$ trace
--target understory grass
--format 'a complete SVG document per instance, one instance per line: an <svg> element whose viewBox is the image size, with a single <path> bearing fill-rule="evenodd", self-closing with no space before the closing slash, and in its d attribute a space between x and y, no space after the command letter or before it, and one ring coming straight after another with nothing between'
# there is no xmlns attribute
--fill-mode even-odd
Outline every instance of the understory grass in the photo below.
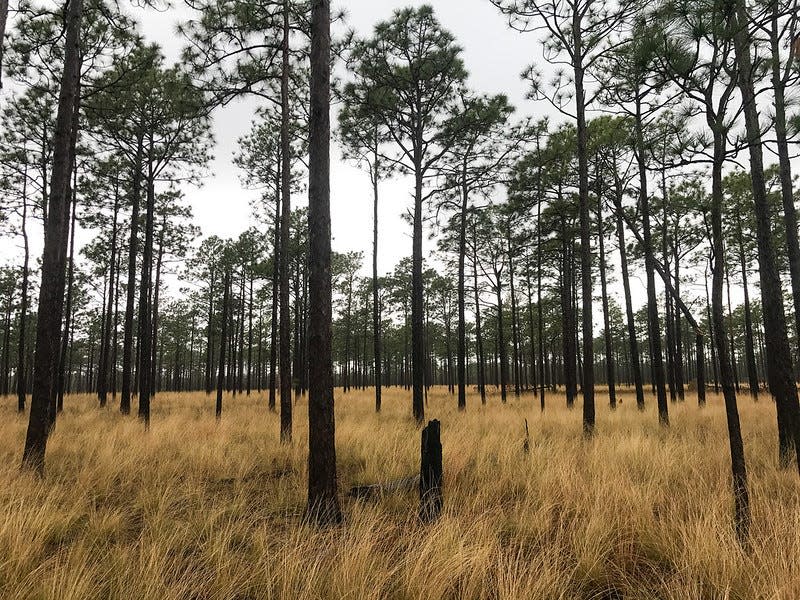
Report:
<svg viewBox="0 0 800 600"><path fill-rule="evenodd" d="M393 480L419 470L419 432L411 419L410 393L392 387L384 392L382 413L374 413L373 390L336 395L337 454L345 524L321 531L302 522L306 485L307 420L305 399L296 401L293 444L280 445L278 415L267 411L265 393L226 398L221 423L215 422L213 399L203 394L159 394L153 401L152 425L147 433L135 417L122 417L114 405L100 410L92 396L70 396L48 445L45 479L18 470L28 415L16 415L14 398L3 399L0 413L0 599L52 599L356 599L521 598L528 599L800 599L800 479L796 470L778 469L775 406L766 396L756 404L745 394L739 398L754 518L749 547L741 549L733 533L728 444L721 397L710 394L708 406L700 410L694 397L670 405L671 427L660 428L652 397L642 414L628 391L614 413L604 404L608 395L598 394L597 433L590 441L582 436L580 409L568 410L561 395L548 395L545 413L528 393L503 405L494 393L485 405L471 392L466 413L457 412L455 398L439 387L430 392L426 417L442 420L445 510L437 524L423 525L417 521L418 498L414 490L364 502L346 497L351 485ZM530 453L523 453L524 419L530 424Z"/></svg>

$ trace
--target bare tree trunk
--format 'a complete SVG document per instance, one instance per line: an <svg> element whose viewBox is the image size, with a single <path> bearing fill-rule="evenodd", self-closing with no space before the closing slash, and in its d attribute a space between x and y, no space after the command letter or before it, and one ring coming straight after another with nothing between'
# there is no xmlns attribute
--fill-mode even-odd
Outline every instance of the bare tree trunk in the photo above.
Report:
<svg viewBox="0 0 800 600"><path fill-rule="evenodd" d="M617 214L617 234L620 257L620 264L625 300L627 323L628 338L630 354L630 364L634 382L638 410L644 410L645 404L638 342L636 334L634 314L632 304L631 290L628 269L627 250L625 238L621 204L622 192L620 179L615 174L615 206Z"/></svg>
<svg viewBox="0 0 800 600"><path fill-rule="evenodd" d="M779 458L781 466L789 466L793 454L800 470L800 408L793 370L784 310L782 288L776 264L772 235L771 221L764 174L761 133L753 79L753 68L748 28L749 19L745 0L734 0L734 10L729 17L733 20L734 42L736 58L739 67L738 82L743 104L746 132L749 149L751 177L756 223L762 306L767 350L770 358L767 362L769 387L776 401L779 438Z"/></svg>
<svg viewBox="0 0 800 600"><path fill-rule="evenodd" d="M83 0L70 0L66 13L65 56L53 146L53 167L41 271L42 279L39 297L31 409L22 460L22 467L44 474L46 444L50 427L49 418L50 400L55 393L57 360L60 337L64 275L66 260L64 245L66 213L69 204L68 187L72 163L71 138L76 124L73 119L74 107L79 104L80 54L80 34Z"/></svg>
<svg viewBox="0 0 800 600"><path fill-rule="evenodd" d="M726 268L722 229L722 168L725 154L722 135L715 133L714 164L712 174L712 200L713 260L712 303L716 345L720 363L720 371L726 411L732 467L733 490L735 506L735 525L737 536L742 543L747 539L750 520L750 511L744 450L735 390L733 368L725 328L725 317L723 305L723 285Z"/></svg>
<svg viewBox="0 0 800 600"><path fill-rule="evenodd" d="M281 171L282 177L281 188L282 208L280 250L280 301L279 344L280 379L280 438L283 443L290 443L292 438L292 375L290 333L289 279L290 271L288 248L290 239L291 199L291 144L289 126L290 115L289 108L289 0L283 0L283 11L282 71L281 80Z"/></svg>
<svg viewBox="0 0 800 600"><path fill-rule="evenodd" d="M378 263L378 239L379 205L378 184L379 170L378 141L376 135L375 150L373 158L374 163L373 186L373 259L372 270L373 280L372 293L373 309L372 313L373 319L373 344L375 377L375 406L376 412L380 412L381 408L382 380L382 367L381 363L382 345L381 335L382 323L379 296Z"/></svg>
<svg viewBox="0 0 800 600"><path fill-rule="evenodd" d="M308 326L309 346L314 349L314 355L309 364L309 442L307 515L319 524L339 523L342 519L338 498L336 467L332 348L331 325L332 321L330 184L330 7L329 0L312 0L311 65L311 98L309 129L310 136L309 173L309 322Z"/></svg>
<svg viewBox="0 0 800 600"><path fill-rule="evenodd" d="M26 345L26 333L29 287L29 262L30 258L29 241L27 231L27 165L26 163L23 179L22 199L23 203L22 212L21 233L23 238L23 248L24 256L21 277L19 331L16 382L18 402L18 412L24 412L25 408L27 387L26 382L26 363L25 359ZM0 40L2 40L2 29L4 17L2 4L0 6ZM7 2L4 7L7 11Z"/></svg>
<svg viewBox="0 0 800 600"><path fill-rule="evenodd" d="M143 151L143 136L140 132L137 136L137 149L134 161L131 186L132 202L128 264L128 279L126 295L126 304L123 339L122 374L120 409L122 414L129 414L131 409L131 403L134 357L133 353L135 296L136 288L136 263L138 251L138 226L140 205Z"/></svg>
<svg viewBox="0 0 800 600"><path fill-rule="evenodd" d="M223 285L223 306L219 357L218 362L217 393L216 397L215 414L217 420L221 420L222 411L223 391L225 380L225 356L227 341L228 322L230 298L230 272L226 266Z"/></svg>
<svg viewBox="0 0 800 600"><path fill-rule="evenodd" d="M115 289L117 241L117 226L119 206L118 179L115 183L115 190L109 263L109 292L105 318L103 326L102 345L100 353L100 362L98 370L98 399L101 407L105 407L107 403L107 398L109 375L109 363L111 348L111 333L113 312L116 300Z"/></svg>
<svg viewBox="0 0 800 600"><path fill-rule="evenodd" d="M153 246L154 212L155 207L154 178L152 170L152 160L149 160L146 199L145 239L142 258L139 307L139 374L138 417L143 421L145 428L149 428L150 414L150 399L152 387L152 372L151 368L152 354L152 317L151 302ZM151 136L148 153L152 152L153 146L153 141Z"/></svg>

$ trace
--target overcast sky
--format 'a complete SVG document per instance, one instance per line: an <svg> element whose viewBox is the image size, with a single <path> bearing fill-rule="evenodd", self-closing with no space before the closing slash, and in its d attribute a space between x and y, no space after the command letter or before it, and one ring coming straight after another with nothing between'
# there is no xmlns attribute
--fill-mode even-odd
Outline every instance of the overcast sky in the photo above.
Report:
<svg viewBox="0 0 800 600"><path fill-rule="evenodd" d="M408 0L350 0L346 3L347 25L361 35L370 35L376 23L390 18L394 10L411 5L431 4L444 27L453 33L464 50L463 58L470 75L469 84L472 89L484 93L506 93L517 108L517 118L547 110L545 105L525 100L526 87L519 76L525 67L542 55L536 33L520 34L508 28L505 19L488 0L430 0L423 2ZM214 131L217 142L210 177L204 180L201 189L186 188L198 224L204 236L214 234L224 237L235 237L252 223L250 202L258 198L258 193L243 188L240 182L241 171L231 163L238 139L250 130L253 112L262 100L244 99L217 111L214 117ZM367 174L351 164L341 160L338 148L334 148L331 183L333 246L336 251L361 250L367 257L371 256L372 225L371 218L372 193ZM380 227L380 272L390 271L401 257L411 255L410 227L400 217L410 207L413 181L396 179L381 184ZM162 45L169 60L177 59L182 42L175 32L175 24L192 14L176 2L176 8L165 13L137 11L145 37ZM299 196L292 199L295 205L306 204L306 197Z"/></svg>

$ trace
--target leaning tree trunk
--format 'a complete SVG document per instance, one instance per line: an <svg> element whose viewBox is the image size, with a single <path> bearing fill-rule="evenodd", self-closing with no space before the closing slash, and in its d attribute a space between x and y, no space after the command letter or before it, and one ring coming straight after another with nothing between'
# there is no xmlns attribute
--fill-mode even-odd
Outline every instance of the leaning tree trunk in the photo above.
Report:
<svg viewBox="0 0 800 600"><path fill-rule="evenodd" d="M776 401L779 441L779 461L783 467L789 466L793 453L800 470L800 408L793 370L785 317L782 288L776 263L773 243L770 210L766 189L763 161L761 132L753 78L753 70L749 34L749 16L745 0L734 0L734 9L729 18L733 20L734 46L738 67L738 84L742 98L747 141L749 148L751 178L756 226L762 306L767 351L770 358L767 362L767 372L770 389Z"/></svg>
<svg viewBox="0 0 800 600"><path fill-rule="evenodd" d="M69 198L67 194L72 163L71 140L74 127L73 117L74 107L79 104L80 54L80 34L83 0L70 0L66 14L65 56L53 144L53 164L41 270L42 278L39 297L31 408L22 461L23 466L44 475L46 445L50 427L49 418L50 401L55 391L59 347L64 275L66 260L63 241L66 234L65 223Z"/></svg>
<svg viewBox="0 0 800 600"><path fill-rule="evenodd" d="M713 266L712 289L712 311L714 323L715 339L720 366L720 373L726 412L731 458L735 515L735 525L737 536L743 543L747 538L750 520L749 498L744 450L735 390L733 368L725 328L725 317L723 303L723 283L725 275L724 245L722 230L722 204L723 200L722 179L722 168L724 160L723 138L721 134L715 134L714 164L712 174L712 224Z"/></svg>
<svg viewBox="0 0 800 600"><path fill-rule="evenodd" d="M308 327L309 345L315 352L314 359L310 361L308 414L309 425L308 494L307 515L318 523L325 524L342 521L337 490L331 323L332 319L330 182L330 0L313 0L312 5L310 118L309 175L309 320Z"/></svg>
<svg viewBox="0 0 800 600"><path fill-rule="evenodd" d="M639 198L643 228L644 247L647 283L648 315L649 334L652 350L651 360L658 407L659 423L663 426L669 426L668 405L667 401L661 339L655 283L655 260L651 235L649 196L647 189L647 174L645 160L645 149L641 111L641 97L637 95L636 102L636 115L635 124L637 156L640 183Z"/></svg>
<svg viewBox="0 0 800 600"><path fill-rule="evenodd" d="M628 267L627 252L624 230L621 199L622 193L619 179L615 176L616 180L615 199L615 206L617 214L617 234L620 258L620 265L626 309L626 314L630 359L630 365L635 387L637 408L644 411L645 406L643 382L635 324Z"/></svg>

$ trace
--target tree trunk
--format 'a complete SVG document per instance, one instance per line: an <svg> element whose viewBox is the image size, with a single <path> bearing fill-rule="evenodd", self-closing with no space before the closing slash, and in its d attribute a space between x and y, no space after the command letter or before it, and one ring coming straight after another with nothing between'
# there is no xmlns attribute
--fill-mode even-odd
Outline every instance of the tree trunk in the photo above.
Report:
<svg viewBox="0 0 800 600"><path fill-rule="evenodd" d="M478 280L478 267L476 233L476 227L473 222L473 251L472 255L473 265L473 279L475 314L476 338L477 382L482 404L486 404L486 386L485 363L480 305L480 294Z"/></svg>
<svg viewBox="0 0 800 600"><path fill-rule="evenodd" d="M309 321L308 325L309 347L314 349L314 356L309 363L309 402L308 406L309 426L308 491L307 515L319 524L337 523L342 519L338 498L336 467L332 345L331 234L330 199L330 0L313 0L312 7L310 116L309 123L310 144L309 165Z"/></svg>
<svg viewBox="0 0 800 600"><path fill-rule="evenodd" d="M280 381L280 438L282 443L290 443L292 438L292 399L291 392L292 374L290 336L290 313L289 298L290 276L289 254L291 207L291 159L289 78L289 0L283 0L283 29L281 85L281 171L282 175L281 188L282 205L280 251L280 302L279 345Z"/></svg>
<svg viewBox="0 0 800 600"><path fill-rule="evenodd" d="M636 151L640 181L639 200L643 226L644 248L647 282L648 316L649 333L652 349L651 360L657 399L659 422L662 426L669 426L669 419L666 392L661 340L655 284L655 261L651 235L649 199L647 188L647 174L645 160L645 150L641 109L641 96L637 94L635 127L636 139Z"/></svg>
<svg viewBox="0 0 800 600"><path fill-rule="evenodd" d="M269 378L268 407L271 412L276 412L276 384L278 361L278 339L280 270L281 255L280 248L282 231L281 208L282 196L280 182L281 177L276 177L275 237L274 242L272 283L271 313L270 332Z"/></svg>
<svg viewBox="0 0 800 600"><path fill-rule="evenodd" d="M107 398L109 374L109 363L111 347L111 333L113 312L116 300L115 290L117 239L117 226L119 206L118 179L115 183L115 190L111 239L110 243L109 276L109 292L104 324L103 323L102 345L100 353L100 363L98 367L98 399L101 407L105 407L107 403Z"/></svg>
<svg viewBox="0 0 800 600"><path fill-rule="evenodd" d="M21 277L20 298L20 309L18 338L17 373L16 382L18 403L16 407L21 414L25 409L27 388L26 383L26 362L25 358L26 346L26 334L29 286L29 262L30 258L29 241L27 231L27 166L26 164L23 179L22 199L23 203L22 212L21 232L23 239L23 250L24 254ZM0 6L0 35L4 25L3 7ZM2 51L0 47L0 63L2 59ZM7 12L7 2L4 8ZM0 40L4 39L1 34Z"/></svg>
<svg viewBox="0 0 800 600"><path fill-rule="evenodd" d="M771 0L772 15L770 33L770 42L772 53L772 84L774 96L775 120L775 130L779 161L779 171L781 186L781 195L784 213L786 241L792 291L797 342L800 346L800 242L798 238L798 223L793 190L792 170L787 137L785 89L786 83L781 73L779 20L780 8L778 0ZM795 57L793 51L790 55L790 64ZM796 15L789 18L797 19Z"/></svg>
<svg viewBox="0 0 800 600"><path fill-rule="evenodd" d="M758 399L759 384L754 347L754 341L751 308L749 293L747 270L748 267L744 248L742 227L741 222L741 215L737 212L736 217L740 264L742 276L742 285L744 296L745 351L749 386L750 393L754 400Z"/></svg>
<svg viewBox="0 0 800 600"><path fill-rule="evenodd" d="M581 269L583 369L582 378L583 412L583 424L584 434L593 435L595 424L594 383L594 371L593 291L588 171L588 153L587 149L588 137L585 113L585 95L583 83L581 24L582 11L575 10L573 18L573 33L575 64L574 70L575 80L577 128L577 144L579 188L580 233L581 255L580 259Z"/></svg>
<svg viewBox="0 0 800 600"><path fill-rule="evenodd" d="M59 357L59 364L57 392L52 399L50 414L50 425L52 429L55 425L56 414L62 411L65 392L65 382L68 370L67 359L68 341L71 354L72 349L70 332L73 328L74 316L73 302L75 261L74 259L75 241L76 211L77 197L74 185L69 189L71 193L71 211L69 219L70 226L69 241L69 252L67 264L66 298L64 310L64 330L61 340L61 349ZM73 175L75 181L77 177Z"/></svg>
<svg viewBox="0 0 800 600"><path fill-rule="evenodd" d="M375 377L375 411L380 413L381 407L382 377L381 352L382 354L381 331L382 327L381 310L379 299L378 262L378 226L379 222L378 205L379 197L378 193L379 159L376 139L373 160L374 164L373 185L373 255L372 274L373 278L372 293L373 342Z"/></svg>
<svg viewBox="0 0 800 600"><path fill-rule="evenodd" d="M624 229L622 213L622 189L619 177L615 173L615 206L617 214L617 235L619 248L621 273L625 300L630 358L630 365L635 388L637 407L641 412L645 407L642 373L639 355L638 341L636 335L635 320L632 305L631 289L628 269L627 250L624 234Z"/></svg>
<svg viewBox="0 0 800 600"><path fill-rule="evenodd" d="M722 179L722 170L725 153L722 134L715 133L714 163L712 173L712 200L713 260L712 305L717 351L720 363L720 372L726 411L731 458L735 512L735 525L737 536L742 543L747 539L750 519L749 500L744 450L735 390L733 368L725 328L725 318L723 304L723 281L726 269L722 229L722 204L723 200Z"/></svg>
<svg viewBox="0 0 800 600"><path fill-rule="evenodd" d="M74 107L79 105L80 53L80 34L83 0L70 0L66 13L65 55L53 145L53 166L49 199L49 215L46 223L39 298L31 408L22 461L22 467L44 474L46 444L50 427L49 418L50 399L54 396L61 321L64 275L66 256L63 246L66 233L65 221L69 202L68 190L70 173L73 160L71 144L72 134L77 124L73 120Z"/></svg>
<svg viewBox="0 0 800 600"><path fill-rule="evenodd" d="M138 250L138 233L141 187L143 151L143 136L140 132L137 137L137 148L133 167L131 191L132 201L128 264L128 279L126 295L126 305L124 327L120 410L122 414L129 414L131 405L131 390L133 377L133 341L134 335L133 328L135 304L136 280L136 266Z"/></svg>
<svg viewBox="0 0 800 600"><path fill-rule="evenodd" d="M140 284L139 313L139 374L138 417L143 421L145 428L149 428L150 416L150 399L152 388L152 372L151 368L153 343L152 334L152 311L151 307L154 218L155 202L153 166L152 161L153 141L151 136L148 149L149 159L146 198L145 238L142 259Z"/></svg>
<svg viewBox="0 0 800 600"><path fill-rule="evenodd" d="M228 321L230 298L230 272L226 266L223 285L223 308L221 325L220 344L220 348L218 362L217 393L216 397L215 414L217 421L221 419L222 412L223 392L225 377L225 357L227 342Z"/></svg>
<svg viewBox="0 0 800 600"><path fill-rule="evenodd" d="M614 358L612 350L612 341L606 273L606 261L605 256L602 205L602 197L601 190L598 189L598 206L597 211L600 270L601 291L603 311L605 351L606 359L606 375L609 393L609 404L612 410L616 409L617 405L615 382L615 367ZM598 188L600 185L599 173L598 175Z"/></svg>
<svg viewBox="0 0 800 600"><path fill-rule="evenodd" d="M746 133L749 148L751 177L756 223L762 306L767 350L770 358L767 362L768 378L770 389L776 401L779 436L779 459L782 466L789 466L793 453L800 470L800 409L796 385L794 379L783 302L782 288L775 260L770 213L764 174L761 133L753 79L753 68L748 27L749 19L745 0L734 0L735 12L729 16L733 23L735 53L739 68L738 82L743 104Z"/></svg>

